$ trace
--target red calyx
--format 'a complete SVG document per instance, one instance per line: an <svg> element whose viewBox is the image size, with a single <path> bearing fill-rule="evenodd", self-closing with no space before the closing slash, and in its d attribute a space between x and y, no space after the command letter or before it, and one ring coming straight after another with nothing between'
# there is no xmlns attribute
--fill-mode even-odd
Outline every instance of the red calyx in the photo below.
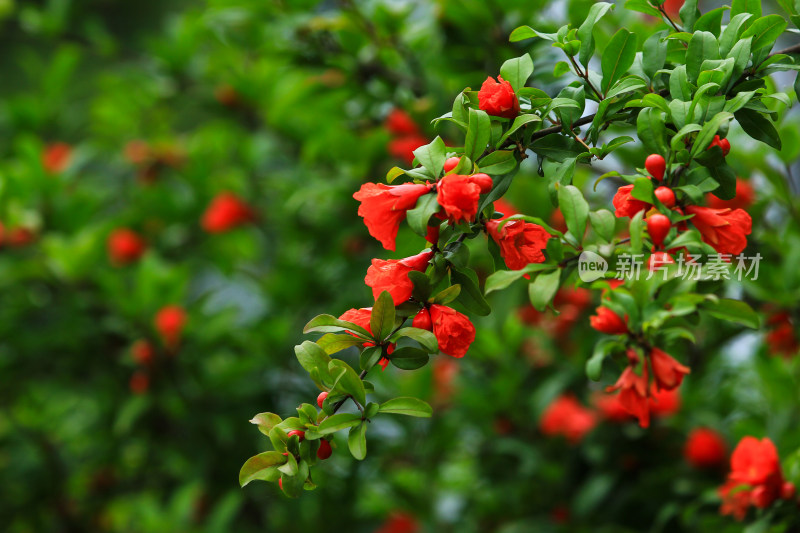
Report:
<svg viewBox="0 0 800 533"><path fill-rule="evenodd" d="M645 167L648 172L652 176L659 181L663 180L666 168L666 161L660 154L652 154L645 159Z"/></svg>

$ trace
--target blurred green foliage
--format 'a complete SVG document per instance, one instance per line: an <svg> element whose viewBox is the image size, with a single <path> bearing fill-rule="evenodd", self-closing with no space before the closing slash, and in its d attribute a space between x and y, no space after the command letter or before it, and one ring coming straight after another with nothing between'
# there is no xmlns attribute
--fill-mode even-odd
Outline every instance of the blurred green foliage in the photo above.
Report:
<svg viewBox="0 0 800 533"><path fill-rule="evenodd" d="M603 424L576 448L542 436L536 420L552 399L566 389L588 399L584 363L596 341L585 306L566 335L553 335L554 327L532 328L517 317L526 295L514 290L492 295L493 315L479 321L478 340L456 371L440 365L413 373L389 369L378 380L379 390L428 398L435 406L433 420L380 421L371 428L370 458L358 464L339 446L319 472L321 490L297 501L284 498L272 484L254 484L239 490L236 475L243 460L263 448L263 437L246 421L260 411L286 412L317 394L291 353L309 317L367 305L371 291L361 282L370 258L383 252L367 235L350 195L366 180L379 181L393 163L384 119L392 108L406 109L430 138L429 121L448 109L454 95L496 73L504 60L530 50L536 64L535 85L555 95L567 82L552 75L559 53L544 43L508 43L510 30L535 21L537 28L582 20L592 2L496 1L155 1L128 3L99 0L0 1L0 155L0 220L6 232L23 227L34 234L33 243L0 248L0 521L5 531L126 532L373 531L396 510L412 514L429 531L708 531L739 531L742 526L719 516L714 492L725 472L694 472L680 457L687 431L700 424L720 429L732 447L745 434L769 435L786 458L800 447L797 359L770 358L759 334L743 334L736 327L699 324L681 411L646 432L631 424ZM754 231L755 245L765 258L761 281L743 288L746 297L798 313L797 181L784 181L797 159L797 142L786 142L780 164L766 157L767 147L742 141L734 164L741 174L760 178L753 218L767 220ZM215 194L232 190L257 210L256 223L222 234L206 234L199 221ZM517 179L509 196L521 211L547 218L552 208L532 160ZM153 328L153 315L166 304L181 304L190 314L180 351L170 356ZM119 268L106 257L106 238L117 227L133 227L149 246L141 262ZM158 347L147 392L135 395L128 386L137 366L129 350L136 339L148 339ZM619 7L597 33L599 48L622 23L644 39L655 22ZM632 147L575 179L586 184L615 165L641 166L639 147ZM56 141L72 147L68 165L56 174L45 169L41 155ZM395 258L417 252L423 240L403 228ZM151 155L145 163L131 161L132 141L144 141ZM789 117L783 133L796 141L797 120ZM607 203L608 191L600 187L593 200ZM795 452L793 473L798 483L800 460Z"/></svg>

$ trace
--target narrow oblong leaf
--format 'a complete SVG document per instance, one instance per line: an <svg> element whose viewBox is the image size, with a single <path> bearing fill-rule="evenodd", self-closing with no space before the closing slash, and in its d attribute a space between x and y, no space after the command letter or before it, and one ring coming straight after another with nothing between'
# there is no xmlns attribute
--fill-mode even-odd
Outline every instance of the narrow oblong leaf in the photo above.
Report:
<svg viewBox="0 0 800 533"><path fill-rule="evenodd" d="M416 341L426 350L430 353L434 353L438 351L438 342L434 334L430 331L413 327L406 327L397 331L390 339L391 342L397 342L401 337L406 337Z"/></svg>
<svg viewBox="0 0 800 533"><path fill-rule="evenodd" d="M409 416L420 417L430 417L433 411L429 404L417 398L409 397L399 397L387 401L381 404L379 410L380 413L400 414Z"/></svg>
<svg viewBox="0 0 800 533"><path fill-rule="evenodd" d="M358 425L362 422L361 416L359 414L349 413L338 413L328 417L319 424L317 431L320 435L325 435Z"/></svg>
<svg viewBox="0 0 800 533"><path fill-rule="evenodd" d="M632 65L636 55L637 44L636 39L636 35L626 29L622 28L615 33L612 37L603 53L601 61L601 70L603 75L602 82L602 90L604 93L608 91L616 81L626 74Z"/></svg>
<svg viewBox="0 0 800 533"><path fill-rule="evenodd" d="M393 329L395 320L395 306L391 294L385 290L381 292L372 309L370 320L370 328L377 340L382 341L390 335Z"/></svg>

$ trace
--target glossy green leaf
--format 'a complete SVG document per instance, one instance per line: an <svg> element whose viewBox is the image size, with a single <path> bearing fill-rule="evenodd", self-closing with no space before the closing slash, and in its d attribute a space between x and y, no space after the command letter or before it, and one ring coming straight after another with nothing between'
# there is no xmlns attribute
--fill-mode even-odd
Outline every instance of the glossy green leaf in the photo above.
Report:
<svg viewBox="0 0 800 533"><path fill-rule="evenodd" d="M601 63L601 67L603 78L601 90L605 93L612 87L614 83L627 73L633 63L637 49L636 35L623 28L615 33L603 53Z"/></svg>
<svg viewBox="0 0 800 533"><path fill-rule="evenodd" d="M433 411L429 404L417 398L411 397L399 397L387 401L381 404L379 411L380 413L399 414L417 417L431 417Z"/></svg>
<svg viewBox="0 0 800 533"><path fill-rule="evenodd" d="M358 460L363 460L366 456L367 449L366 436L367 424L363 422L358 426L351 428L348 435L348 447L353 457Z"/></svg>

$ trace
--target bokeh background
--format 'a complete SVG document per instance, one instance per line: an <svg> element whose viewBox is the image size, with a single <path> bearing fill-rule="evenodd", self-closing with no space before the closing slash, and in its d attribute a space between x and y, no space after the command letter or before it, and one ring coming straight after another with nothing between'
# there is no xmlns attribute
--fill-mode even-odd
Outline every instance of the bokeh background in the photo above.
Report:
<svg viewBox="0 0 800 533"><path fill-rule="evenodd" d="M582 369L598 337L587 325L595 303L586 291L564 291L556 301L561 315L533 313L522 285L492 295L493 315L477 320L478 338L467 357L456 362L443 356L421 371L388 370L376 379L379 396L419 395L435 406L432 420L378 420L371 426L368 459L355 462L342 444L315 473L319 490L290 501L273 484L255 483L240 490L236 478L242 462L269 445L248 419L260 411L287 413L317 394L292 354L310 317L370 305L372 296L362 280L371 257L387 257L359 220L352 194L364 181L380 181L392 165L407 165L410 151L439 133L451 146L460 143L455 131L429 125L464 87L477 87L507 59L529 50L537 67L531 83L554 95L572 79L552 75L560 53L543 42L508 43L508 33L522 24L551 32L565 22L581 23L591 0L246 1L0 0L0 525L8 532L51 532L460 531L740 531L743 526L719 515L715 490L725 477L725 467L697 470L681 454L689 431L702 425L716 429L731 447L744 435L771 436L786 461L787 477L800 481L798 379L796 316L800 294L800 236L797 197L798 120L779 106L785 148L779 153L742 136L729 161L756 191L751 213L758 222L750 245L765 256L759 281L727 289L764 312L765 327L752 333L716 322L697 324L698 343L678 355L693 366L680 402L645 431L628 422L603 419L579 444L544 435L538 424L543 409L566 390L590 407L597 384L589 385ZM557 222L533 157L518 175L508 197L520 211ZM214 197L232 192L253 210L244 223L227 231L211 232L201 222ZM597 29L598 49L623 24L644 39L659 22L618 5ZM108 236L120 227L140 234L147 248L141 259L125 266L109 257ZM159 309L178 304L188 315L178 345L166 344L153 323ZM608 169L641 166L641 148L633 143L615 158L581 170L576 183L590 183ZM394 258L418 252L424 241L403 228ZM417 126L399 130L386 124L392 110L404 110ZM603 183L590 199L597 205L607 203L613 188ZM134 355L137 340L154 347L148 362ZM477 268L490 263L478 245L472 257Z"/></svg>

